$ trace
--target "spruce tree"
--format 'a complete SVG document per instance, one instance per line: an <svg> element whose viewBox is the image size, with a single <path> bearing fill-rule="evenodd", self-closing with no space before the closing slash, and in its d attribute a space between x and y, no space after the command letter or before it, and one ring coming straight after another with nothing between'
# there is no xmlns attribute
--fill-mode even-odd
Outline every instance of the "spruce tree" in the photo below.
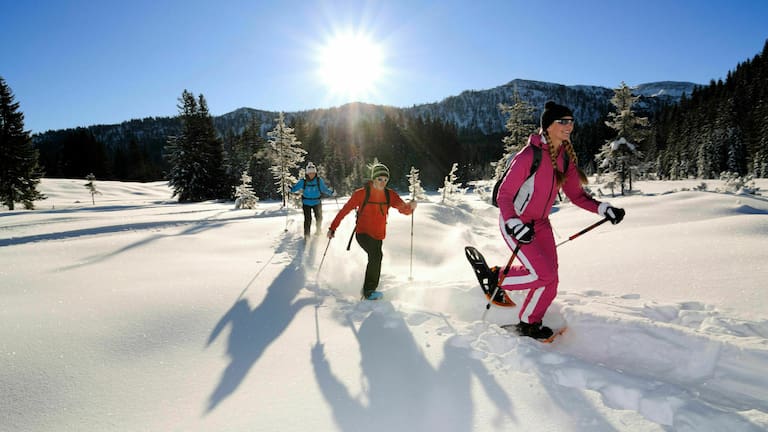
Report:
<svg viewBox="0 0 768 432"><path fill-rule="evenodd" d="M609 120L604 123L616 131L617 135L614 139L607 141L596 158L599 162L599 166L608 171L618 173L621 189L621 194L624 195L625 184L628 180L630 191L632 187L632 172L636 171L641 161L642 154L638 147L638 143L644 139L647 133L642 129L648 125L648 118L635 116L632 107L640 97L633 96L629 87L623 81L620 86L614 90L614 95L611 101L616 110L608 114Z"/></svg>
<svg viewBox="0 0 768 432"><path fill-rule="evenodd" d="M241 176L241 184L236 188L235 195L236 198L235 203L235 209L254 209L259 199L254 192L251 186L251 177L245 169Z"/></svg>
<svg viewBox="0 0 768 432"><path fill-rule="evenodd" d="M535 130L535 124L533 118L534 108L527 102L521 99L516 89L513 96L513 105L500 104L499 107L502 113L510 115L505 124L508 134L501 139L504 145L504 153L501 158L495 164L494 183L501 178L513 156L523 148L527 141L527 137Z"/></svg>
<svg viewBox="0 0 768 432"><path fill-rule="evenodd" d="M232 190L226 190L230 186L226 180L223 164L223 151L221 143L217 137L212 118L208 111L207 104L202 94L198 99L185 89L179 101L179 115L182 125L182 134L168 138L165 150L165 156L170 166L168 176L169 184L173 190L173 196L178 196L180 202L190 201L194 202L215 199L231 198Z"/></svg>
<svg viewBox="0 0 768 432"><path fill-rule="evenodd" d="M427 197L425 192L421 184L419 176L419 170L412 166L410 172L407 176L409 183L409 191L411 195L411 200L418 201L426 201Z"/></svg>
<svg viewBox="0 0 768 432"><path fill-rule="evenodd" d="M2 77L0 77L0 202L10 210L14 210L16 201L22 203L26 209L33 209L35 200L46 199L37 189L42 174L39 167L37 150L33 147L29 132L24 130L24 116L10 88Z"/></svg>
<svg viewBox="0 0 768 432"><path fill-rule="evenodd" d="M304 160L306 152L301 146L302 143L297 139L294 133L294 129L286 126L284 114L281 112L276 120L276 125L268 134L268 141L270 148L270 159L272 163L271 169L277 192L281 195L283 208L286 206L291 187L298 181L291 173L291 169L297 169Z"/></svg>
<svg viewBox="0 0 768 432"><path fill-rule="evenodd" d="M451 205L455 205L460 201L465 189L460 187L460 184L456 182L458 178L456 174L458 167L458 163L454 163L449 174L444 179L444 183L443 187L438 189L438 191L441 195L441 203Z"/></svg>

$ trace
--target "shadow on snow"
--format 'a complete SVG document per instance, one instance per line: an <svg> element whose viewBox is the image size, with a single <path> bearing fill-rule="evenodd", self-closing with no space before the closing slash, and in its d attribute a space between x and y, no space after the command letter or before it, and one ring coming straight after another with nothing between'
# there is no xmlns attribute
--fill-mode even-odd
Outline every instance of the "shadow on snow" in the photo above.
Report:
<svg viewBox="0 0 768 432"><path fill-rule="evenodd" d="M227 354L230 358L230 362L223 372L219 383L210 396L206 412L211 412L224 400L235 392L251 369L272 342L278 339L301 309L317 301L313 298L306 298L295 301L294 300L306 283L305 271L302 265L303 251L300 247L294 258L281 272L267 289L266 295L261 303L252 309L247 299L241 297L251 284L242 291L241 296L219 321L211 332L206 346L210 346L227 326L232 326L227 343Z"/></svg>
<svg viewBox="0 0 768 432"><path fill-rule="evenodd" d="M315 376L323 395L331 407L337 424L342 431L380 431L433 430L465 432L473 430L473 414L475 410L471 389L472 377L478 379L497 409L497 421L513 414L511 401L480 360L473 358L471 348L461 343L460 337L455 336L445 341L443 362L435 369L426 358L414 339L400 313L395 311L389 302L378 304L357 330L349 314L347 320L360 346L362 380L367 403L352 395L343 382L333 374L322 343L318 340L311 353Z"/></svg>

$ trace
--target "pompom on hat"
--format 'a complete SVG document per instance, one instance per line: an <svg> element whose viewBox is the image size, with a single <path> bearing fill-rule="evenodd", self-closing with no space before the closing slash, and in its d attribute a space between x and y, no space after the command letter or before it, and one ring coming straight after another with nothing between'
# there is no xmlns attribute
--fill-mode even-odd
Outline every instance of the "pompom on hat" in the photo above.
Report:
<svg viewBox="0 0 768 432"><path fill-rule="evenodd" d="M371 170L371 179L377 179L375 178L382 176L386 176L388 179L390 176L389 170L384 164L378 163L376 163L372 165Z"/></svg>
<svg viewBox="0 0 768 432"><path fill-rule="evenodd" d="M305 172L306 174L315 173L315 174L317 173L317 169L315 165L311 162L309 162L306 167Z"/></svg>
<svg viewBox="0 0 768 432"><path fill-rule="evenodd" d="M573 117L573 113L568 107L558 104L553 101L548 101L545 105L544 109L541 115L540 124L542 129L546 131L549 126L556 120L568 116Z"/></svg>

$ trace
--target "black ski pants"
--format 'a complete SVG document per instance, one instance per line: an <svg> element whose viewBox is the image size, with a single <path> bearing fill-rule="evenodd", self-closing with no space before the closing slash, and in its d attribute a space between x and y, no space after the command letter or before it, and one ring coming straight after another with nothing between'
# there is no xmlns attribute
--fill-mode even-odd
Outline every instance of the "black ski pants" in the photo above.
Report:
<svg viewBox="0 0 768 432"><path fill-rule="evenodd" d="M377 240L366 234L356 234L356 239L361 248L367 253L368 259L362 292L362 295L367 298L370 294L374 292L378 286L381 272L381 264L383 256L382 249L383 240Z"/></svg>
<svg viewBox="0 0 768 432"><path fill-rule="evenodd" d="M314 215L316 222L316 229L319 234L322 227L322 203L312 206L304 205L302 206L304 215L304 233L305 237L310 235L312 220L312 213L314 210Z"/></svg>

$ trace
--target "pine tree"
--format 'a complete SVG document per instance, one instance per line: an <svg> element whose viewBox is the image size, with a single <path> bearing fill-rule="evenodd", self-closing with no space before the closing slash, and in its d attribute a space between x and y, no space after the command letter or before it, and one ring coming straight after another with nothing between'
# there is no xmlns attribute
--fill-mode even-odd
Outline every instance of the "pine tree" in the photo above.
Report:
<svg viewBox="0 0 768 432"><path fill-rule="evenodd" d="M754 154L752 164L752 175L756 178L763 178L768 177L768 148L765 150L759 150Z"/></svg>
<svg viewBox="0 0 768 432"><path fill-rule="evenodd" d="M521 99L516 89L513 96L514 103L511 105L500 104L499 109L505 114L509 114L505 127L508 133L502 140L504 147L504 153L501 158L495 164L495 171L493 182L494 183L502 177L507 167L513 156L523 148L527 141L528 136L535 130L535 123L533 117L534 108L527 102Z"/></svg>
<svg viewBox="0 0 768 432"><path fill-rule="evenodd" d="M457 181L456 171L458 170L458 163L454 163L448 176L445 177L443 187L438 189L441 194L441 203L453 205L460 201L461 196L464 192L464 188L461 188Z"/></svg>
<svg viewBox="0 0 768 432"><path fill-rule="evenodd" d="M276 120L276 125L268 134L268 143L271 149L270 158L272 165L270 168L274 179L277 192L281 195L283 208L286 206L291 187L296 183L297 179L292 175L290 170L298 168L304 160L306 152L301 146L301 142L297 140L293 128L288 127L285 123L284 113L281 112Z"/></svg>
<svg viewBox="0 0 768 432"><path fill-rule="evenodd" d="M169 184L174 191L173 196L178 196L180 202L228 198L232 195L231 191L225 190L229 186L225 180L225 174L223 166L223 152L221 143L216 136L212 118L209 113L206 102L202 94L196 101L194 94L184 90L179 101L179 117L182 123L182 134L175 136L169 137L165 148L165 156L170 166L170 171L168 175Z"/></svg>
<svg viewBox="0 0 768 432"><path fill-rule="evenodd" d="M92 204L95 205L95 195L97 194L101 194L101 192L97 190L94 183L95 177L93 173L90 173L85 179L89 181L84 185L88 190L91 195L92 199Z"/></svg>
<svg viewBox="0 0 768 432"><path fill-rule="evenodd" d="M0 202L10 210L14 210L16 201L22 203L25 209L33 209L35 200L46 199L37 189L42 175L38 161L38 151L33 147L29 132L24 130L24 115L19 110L19 103L14 100L15 98L10 88L2 77L0 77Z"/></svg>
<svg viewBox="0 0 768 432"><path fill-rule="evenodd" d="M235 205L235 209L254 209L259 199L254 192L251 186L251 177L245 169L241 176L241 184L236 187L235 196L236 196Z"/></svg>
<svg viewBox="0 0 768 432"><path fill-rule="evenodd" d="M422 187L421 182L419 178L419 170L412 166L410 170L410 173L407 177L409 181L409 191L411 195L411 200L418 201L426 201L427 199L426 193Z"/></svg>
<svg viewBox="0 0 768 432"><path fill-rule="evenodd" d="M600 153L596 156L599 166L608 172L618 172L621 189L621 194L624 195L626 182L629 181L629 191L632 187L632 172L636 171L641 162L642 154L639 150L638 143L643 140L646 134L642 128L648 126L648 118L638 117L633 113L632 108L639 98L632 95L631 90L623 81L619 88L614 89L614 95L611 101L616 110L608 114L609 120L604 123L617 132L617 138L608 141L601 149Z"/></svg>

